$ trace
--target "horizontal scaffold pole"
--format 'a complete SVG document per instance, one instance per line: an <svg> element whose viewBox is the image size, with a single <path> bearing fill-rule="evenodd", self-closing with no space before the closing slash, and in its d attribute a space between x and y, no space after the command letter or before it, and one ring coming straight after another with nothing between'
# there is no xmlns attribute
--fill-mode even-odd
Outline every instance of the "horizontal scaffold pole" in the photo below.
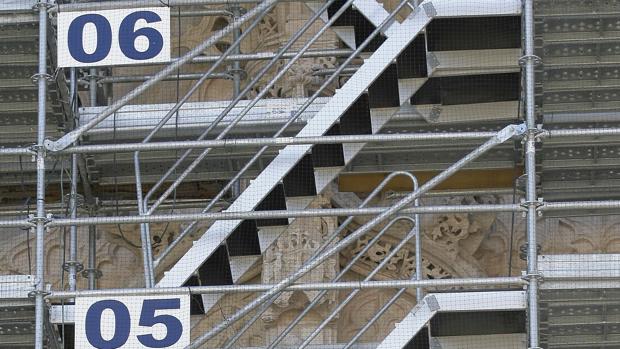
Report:
<svg viewBox="0 0 620 349"><path fill-rule="evenodd" d="M131 216L91 217L77 218L53 219L46 225L50 227L81 225L127 224L144 223L173 222L193 221L224 220L268 219L285 218L318 217L363 216L372 216L382 213L390 207L373 207L371 208L345 208L323 209L287 210L261 211L233 212L218 212L198 213ZM498 212L507 212L520 211L524 208L517 204L489 204L487 205L452 205L432 206L412 207L403 209L398 213L407 214L465 213Z"/></svg>
<svg viewBox="0 0 620 349"><path fill-rule="evenodd" d="M64 154L87 153L91 154L142 151L176 150L202 148L222 148L245 147L301 145L308 144L370 143L377 142L415 142L449 140L473 140L486 139L494 136L497 132L487 131L485 132L455 132L433 133L386 134L364 135L342 135L307 137L252 138L192 141L180 141L145 143L103 144L86 145L70 147L59 152ZM620 128L611 128L607 129L598 129L546 130L541 132L541 136L554 138L582 136L609 136L620 135Z"/></svg>
<svg viewBox="0 0 620 349"><path fill-rule="evenodd" d="M93 10L109 10L129 8L160 7L176 7L202 5L217 5L240 4L246 3L253 4L261 2L261 0L167 0L163 1L159 0L142 0L138 1L132 0L120 0L116 1L106 1L83 3L78 3L58 4L50 8L48 12L52 13L63 12L88 11Z"/></svg>
<svg viewBox="0 0 620 349"><path fill-rule="evenodd" d="M78 225L98 225L173 222L221 220L288 218L315 217L373 216L385 211L388 207L373 207L371 208L344 208L322 209L310 209L293 211L285 210L237 212L219 212L180 214L152 215L148 216L122 216L70 218L50 218L46 226L51 227ZM413 207L403 209L399 213L406 214L470 213L507 212L523 212L527 209L519 204L488 204L486 205L448 205ZM620 209L620 200L607 200L603 201L548 202L542 202L537 211L586 210ZM0 228L34 227L34 222L24 219L14 220L0 220Z"/></svg>
<svg viewBox="0 0 620 349"><path fill-rule="evenodd" d="M528 284L522 277L495 277L490 278L448 279L404 280L368 281L329 282L317 283L301 283L288 286L285 291L335 290L358 289L413 288L422 287L426 288L439 287L465 287L505 285L520 286ZM138 296L161 295L202 294L229 293L262 292L268 291L276 285L270 284L255 284L253 285L196 286L167 288L148 288L93 290L73 291L53 291L45 298L52 300L80 297Z"/></svg>

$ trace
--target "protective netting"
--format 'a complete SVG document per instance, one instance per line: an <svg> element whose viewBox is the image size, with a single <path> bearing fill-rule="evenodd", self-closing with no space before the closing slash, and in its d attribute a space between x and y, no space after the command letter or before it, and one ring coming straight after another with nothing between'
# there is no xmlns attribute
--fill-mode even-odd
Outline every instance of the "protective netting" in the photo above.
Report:
<svg viewBox="0 0 620 349"><path fill-rule="evenodd" d="M615 112L615 12L598 16L609 4L563 5L566 1L538 1L536 11L536 57L523 57L521 1L418 1L330 0L319 2L194 1L190 4L171 0L57 2L37 6L48 10L47 74L37 75L39 27L36 1L12 0L0 3L0 147L31 147L29 151L0 157L0 231L3 237L0 254L0 298L27 298L37 280L11 277L37 274L36 253L43 251L45 283L50 285L48 334L61 338L60 348L184 347L207 348L521 348L527 345L526 283L543 276L539 314L543 346L563 347L615 331L602 325L614 310L600 308L618 296L609 289L617 278L618 219L612 202L603 210L578 205L560 210L552 204L567 201L617 199L617 136L545 139L541 131L536 167L539 203L526 202L522 130L504 127L524 122L523 64L530 59L546 62L536 70L537 120L545 130L616 127ZM37 181L37 79L47 78L46 137L53 141L45 154L43 187L46 217L36 217ZM537 206L536 228L541 275L525 275L528 244L526 207ZM53 295L70 289L122 290L94 297ZM43 247L35 245L36 223L46 224ZM171 288L159 295L135 294L139 288ZM64 135L80 133L64 145L79 155L60 150ZM393 136L436 135L394 142ZM570 315L580 313L588 326L580 327ZM476 159L456 168L457 161L474 154ZM601 276L595 283L582 282L585 276ZM385 138L368 142L357 139L373 135ZM494 138L501 129L515 137ZM419 203L411 194L422 187Z"/></svg>

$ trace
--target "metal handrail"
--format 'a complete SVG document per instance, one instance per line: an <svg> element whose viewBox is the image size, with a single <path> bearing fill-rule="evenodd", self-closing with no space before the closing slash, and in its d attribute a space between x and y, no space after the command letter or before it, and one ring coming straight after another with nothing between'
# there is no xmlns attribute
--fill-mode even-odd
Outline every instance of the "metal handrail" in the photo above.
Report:
<svg viewBox="0 0 620 349"><path fill-rule="evenodd" d="M261 99L266 95L273 84L285 75L288 70L301 56L305 52L310 48L315 41L319 39L326 30L330 28L339 17L354 0L348 0L323 26L318 32L313 35L303 47L271 80L255 97L227 126L216 138L216 140L223 139ZM253 87L262 77L278 60L311 26L336 0L328 0L288 41L279 51L276 55L234 99L220 114L213 122L200 136L198 140L204 139L210 131L214 129L217 124L227 116L227 115L236 105ZM152 214L157 207L163 202L198 165L208 154L211 149L207 148L188 166L155 202L148 211L147 214ZM184 153L151 189L144 198L146 203L150 197L191 153L191 149Z"/></svg>
<svg viewBox="0 0 620 349"><path fill-rule="evenodd" d="M338 77L339 73L349 65L384 28L387 24L391 23L392 20L404 5L407 1L403 1L361 44L357 48L338 68L334 74L328 78L314 94L309 98L303 104L276 133L273 137L280 137L288 127L293 124L321 93ZM263 146L250 160L226 185L216 196L215 202L225 195L241 177L262 155L269 147ZM197 222L191 222L160 255L154 264L159 264L168 253L186 236L191 232ZM334 14L327 24L330 26L340 15L352 1L349 0ZM211 204L201 211L206 212L211 209ZM307 44L304 48L309 47Z"/></svg>
<svg viewBox="0 0 620 349"><path fill-rule="evenodd" d="M403 176L412 180L412 184L417 188L417 179L411 174L404 171L396 171L386 176L362 202L357 208L365 208L395 177ZM354 219L354 216L349 216L341 225L327 236L319 247L307 260L303 262L304 266L317 257L320 253L324 252L335 239L340 236ZM239 339L260 317L268 308L278 298L280 294L276 294L272 299L264 303L256 314L245 324L243 328L236 333L226 344L223 349L227 349ZM305 314L300 314L283 332L290 331L294 325L293 323L297 323ZM343 271L331 281L338 281L344 275ZM351 267L355 262L364 252L357 255L351 264ZM321 298L324 292L314 298L313 303ZM279 343L281 339L280 336L273 340L275 344ZM365 250L374 244L374 242L369 242ZM315 305L311 304L306 307L308 310Z"/></svg>
<svg viewBox="0 0 620 349"><path fill-rule="evenodd" d="M249 27L243 33L220 57L185 94L158 123L143 140L142 144L148 143L155 135L191 97L205 81L211 77L214 72L224 61L227 56L235 52L241 43L252 31L255 27L259 25L266 14L274 5L266 9L264 13L253 20ZM148 224L141 224L140 228L143 256L143 261L145 272L145 283L147 287L152 287L155 282L152 248L150 244L150 233ZM146 210L143 198L141 175L141 169L139 156L141 152L137 151L134 154L134 171L136 182L136 193L138 208L138 212L141 216Z"/></svg>
<svg viewBox="0 0 620 349"><path fill-rule="evenodd" d="M269 147L264 146L253 157L220 191L215 197L212 202L205 207L202 211L203 213L208 211L213 207L214 203L220 200L239 180L245 173L260 157ZM333 24L345 11L348 5L352 4L354 0L348 0L330 19L304 46L298 53L287 65L287 68L291 64L310 48L313 43L321 36L323 32ZM324 82L324 84L316 91L314 95L305 102L295 114L291 116L288 120L276 133L273 137L278 137L293 123L333 80L338 75L334 74L331 78ZM263 89L250 104L249 103L236 118L223 132L218 138L224 134L238 123L266 92L273 82L281 77L286 70L285 67L278 74L270 84ZM176 245L190 233L197 223L196 221L190 223L164 251L157 258L154 263L156 267ZM341 66L343 68L351 62L362 50L357 48ZM165 197L165 192L151 208L148 213L152 213L153 209L157 207L157 202L162 202ZM223 118L223 116L235 106L231 103L217 119ZM239 101L240 97L246 94L249 86L234 100ZM199 156L193 163L194 167L203 159ZM326 10L323 7L315 13L319 14ZM208 147L201 155L206 155L210 149ZM371 42L367 39L360 47L363 49L365 42ZM192 165L189 165L188 170L193 170ZM186 170L184 173L185 177L189 172ZM183 174L179 178L184 179ZM178 179L175 183L181 183Z"/></svg>

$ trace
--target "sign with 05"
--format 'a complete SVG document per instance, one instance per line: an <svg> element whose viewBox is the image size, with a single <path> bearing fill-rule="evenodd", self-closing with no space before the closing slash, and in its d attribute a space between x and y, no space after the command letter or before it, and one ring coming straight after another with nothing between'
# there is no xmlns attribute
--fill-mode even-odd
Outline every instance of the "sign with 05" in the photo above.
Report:
<svg viewBox="0 0 620 349"><path fill-rule="evenodd" d="M58 17L58 55L57 59L59 67L106 66L166 62L170 60L170 12L168 7L153 8L108 10L93 12L59 12Z"/></svg>
<svg viewBox="0 0 620 349"><path fill-rule="evenodd" d="M77 297L75 307L75 348L120 349L156 348L168 348L172 349L185 348L190 342L190 295L177 296L121 296L112 298L100 297Z"/></svg>

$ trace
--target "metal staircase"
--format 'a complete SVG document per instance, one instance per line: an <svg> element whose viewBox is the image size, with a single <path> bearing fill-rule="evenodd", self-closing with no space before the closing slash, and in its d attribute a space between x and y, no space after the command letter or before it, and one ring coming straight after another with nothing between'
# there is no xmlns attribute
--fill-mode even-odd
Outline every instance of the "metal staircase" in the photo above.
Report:
<svg viewBox="0 0 620 349"><path fill-rule="evenodd" d="M307 123L297 136L375 134L404 106L409 105L411 96L428 80L426 70L419 67L426 67L425 41L420 39L421 32L434 19L459 17L502 16L518 16L520 12L520 1L503 2L485 1L483 6L472 7L467 2L441 1L425 2L402 23L392 22L384 32L386 38L372 49L364 63L342 88L337 91ZM302 210L355 158L365 144L329 145L316 145L286 146L275 158L251 183L231 205L226 212L277 209ZM235 284L259 260L262 254L286 228L291 220L283 219L249 221L217 221L193 245L169 271L165 272L157 287L169 287L197 283L197 277L202 285ZM349 22L343 23L354 27L361 14L373 23L385 20L386 14L374 0L363 1L357 0L355 10L349 10ZM220 297L212 295L203 297L204 310L208 311ZM385 91L400 91L387 95Z"/></svg>

